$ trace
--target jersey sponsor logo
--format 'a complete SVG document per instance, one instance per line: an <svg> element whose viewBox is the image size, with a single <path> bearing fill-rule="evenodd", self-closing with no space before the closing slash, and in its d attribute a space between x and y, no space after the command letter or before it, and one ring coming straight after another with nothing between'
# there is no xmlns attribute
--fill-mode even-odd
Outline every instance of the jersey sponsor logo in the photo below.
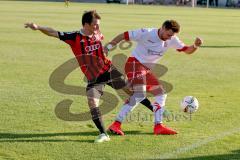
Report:
<svg viewBox="0 0 240 160"><path fill-rule="evenodd" d="M95 45L86 46L85 49L86 52L92 52L99 49L100 48L100 44L93 44Z"/></svg>
<svg viewBox="0 0 240 160"><path fill-rule="evenodd" d="M161 51L160 52L158 51L153 51L155 50L148 49L147 52L148 50L148 54L153 55L163 56L163 53L165 52Z"/></svg>

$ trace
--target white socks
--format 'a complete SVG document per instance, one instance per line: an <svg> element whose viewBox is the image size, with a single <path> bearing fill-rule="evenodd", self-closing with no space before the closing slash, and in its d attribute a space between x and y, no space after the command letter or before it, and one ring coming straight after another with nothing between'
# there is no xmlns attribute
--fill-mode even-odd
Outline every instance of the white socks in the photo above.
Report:
<svg viewBox="0 0 240 160"><path fill-rule="evenodd" d="M122 123L125 118L129 112L130 112L135 108L131 106L127 103L123 105L119 113L116 118L116 121L118 121Z"/></svg>
<svg viewBox="0 0 240 160"><path fill-rule="evenodd" d="M118 115L117 116L116 120L120 122L121 122L126 118L127 114L133 110L144 98L145 100L145 96L144 92L135 92L129 99L129 101L123 105Z"/></svg>
<svg viewBox="0 0 240 160"><path fill-rule="evenodd" d="M154 113L154 123L157 124L162 123L163 119L163 117L164 107L161 107L156 101L153 105Z"/></svg>
<svg viewBox="0 0 240 160"><path fill-rule="evenodd" d="M156 101L152 104L155 118L154 121L155 124L162 123L163 119L163 115L165 103L166 102L167 94L162 94L164 95L160 95L156 96Z"/></svg>
<svg viewBox="0 0 240 160"><path fill-rule="evenodd" d="M152 104L155 118L154 120L155 124L162 123L163 119L163 115L165 103L166 102L167 94L162 94L164 95L160 95L156 96L156 101ZM129 102L123 105L119 113L116 118L116 121L123 122L124 118L125 119L129 112L131 112L138 104L138 103L142 101L142 98L135 98L135 101L138 101L134 104L136 105L129 103ZM130 99L134 97L134 95L130 97ZM139 100L136 100L137 99Z"/></svg>

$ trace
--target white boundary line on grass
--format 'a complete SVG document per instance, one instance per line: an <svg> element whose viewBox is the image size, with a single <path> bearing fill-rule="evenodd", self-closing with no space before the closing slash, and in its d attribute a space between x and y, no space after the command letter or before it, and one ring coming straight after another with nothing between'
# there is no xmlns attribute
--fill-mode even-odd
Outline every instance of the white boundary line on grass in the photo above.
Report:
<svg viewBox="0 0 240 160"><path fill-rule="evenodd" d="M219 140L227 136L234 135L232 134L238 133L240 132L240 128L235 128L237 129L234 129L230 131L226 131L219 134L215 136L212 136L202 140L196 143L185 147L179 148L176 150L170 153L167 153L160 156L159 158L155 157L155 158L160 159L166 159L173 158L177 158L177 154L184 153L202 146L206 144L214 141Z"/></svg>

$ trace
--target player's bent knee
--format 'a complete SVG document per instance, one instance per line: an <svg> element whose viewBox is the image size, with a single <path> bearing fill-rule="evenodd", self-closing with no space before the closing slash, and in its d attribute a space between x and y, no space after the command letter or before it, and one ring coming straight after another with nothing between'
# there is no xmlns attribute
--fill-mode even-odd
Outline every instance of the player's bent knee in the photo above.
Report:
<svg viewBox="0 0 240 160"><path fill-rule="evenodd" d="M99 103L99 100L95 99L88 99L88 104L90 109L93 108L98 107Z"/></svg>
<svg viewBox="0 0 240 160"><path fill-rule="evenodd" d="M96 88L92 88L87 90L87 94L88 104L90 108L95 107L97 107L99 104L100 98L102 94L100 90L97 90Z"/></svg>

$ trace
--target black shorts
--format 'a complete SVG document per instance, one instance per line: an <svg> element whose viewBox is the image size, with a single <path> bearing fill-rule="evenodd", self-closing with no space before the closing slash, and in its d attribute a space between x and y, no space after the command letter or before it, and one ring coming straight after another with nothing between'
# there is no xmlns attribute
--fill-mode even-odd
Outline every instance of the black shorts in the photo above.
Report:
<svg viewBox="0 0 240 160"><path fill-rule="evenodd" d="M93 90L100 92L94 94L103 94L103 89L106 84L110 86L115 89L119 89L124 88L127 84L127 80L126 82L125 78L122 73L119 72L115 66L111 65L109 70L105 72L96 78L96 79L89 81L88 82L86 89L86 91L89 91L91 89L95 89Z"/></svg>

